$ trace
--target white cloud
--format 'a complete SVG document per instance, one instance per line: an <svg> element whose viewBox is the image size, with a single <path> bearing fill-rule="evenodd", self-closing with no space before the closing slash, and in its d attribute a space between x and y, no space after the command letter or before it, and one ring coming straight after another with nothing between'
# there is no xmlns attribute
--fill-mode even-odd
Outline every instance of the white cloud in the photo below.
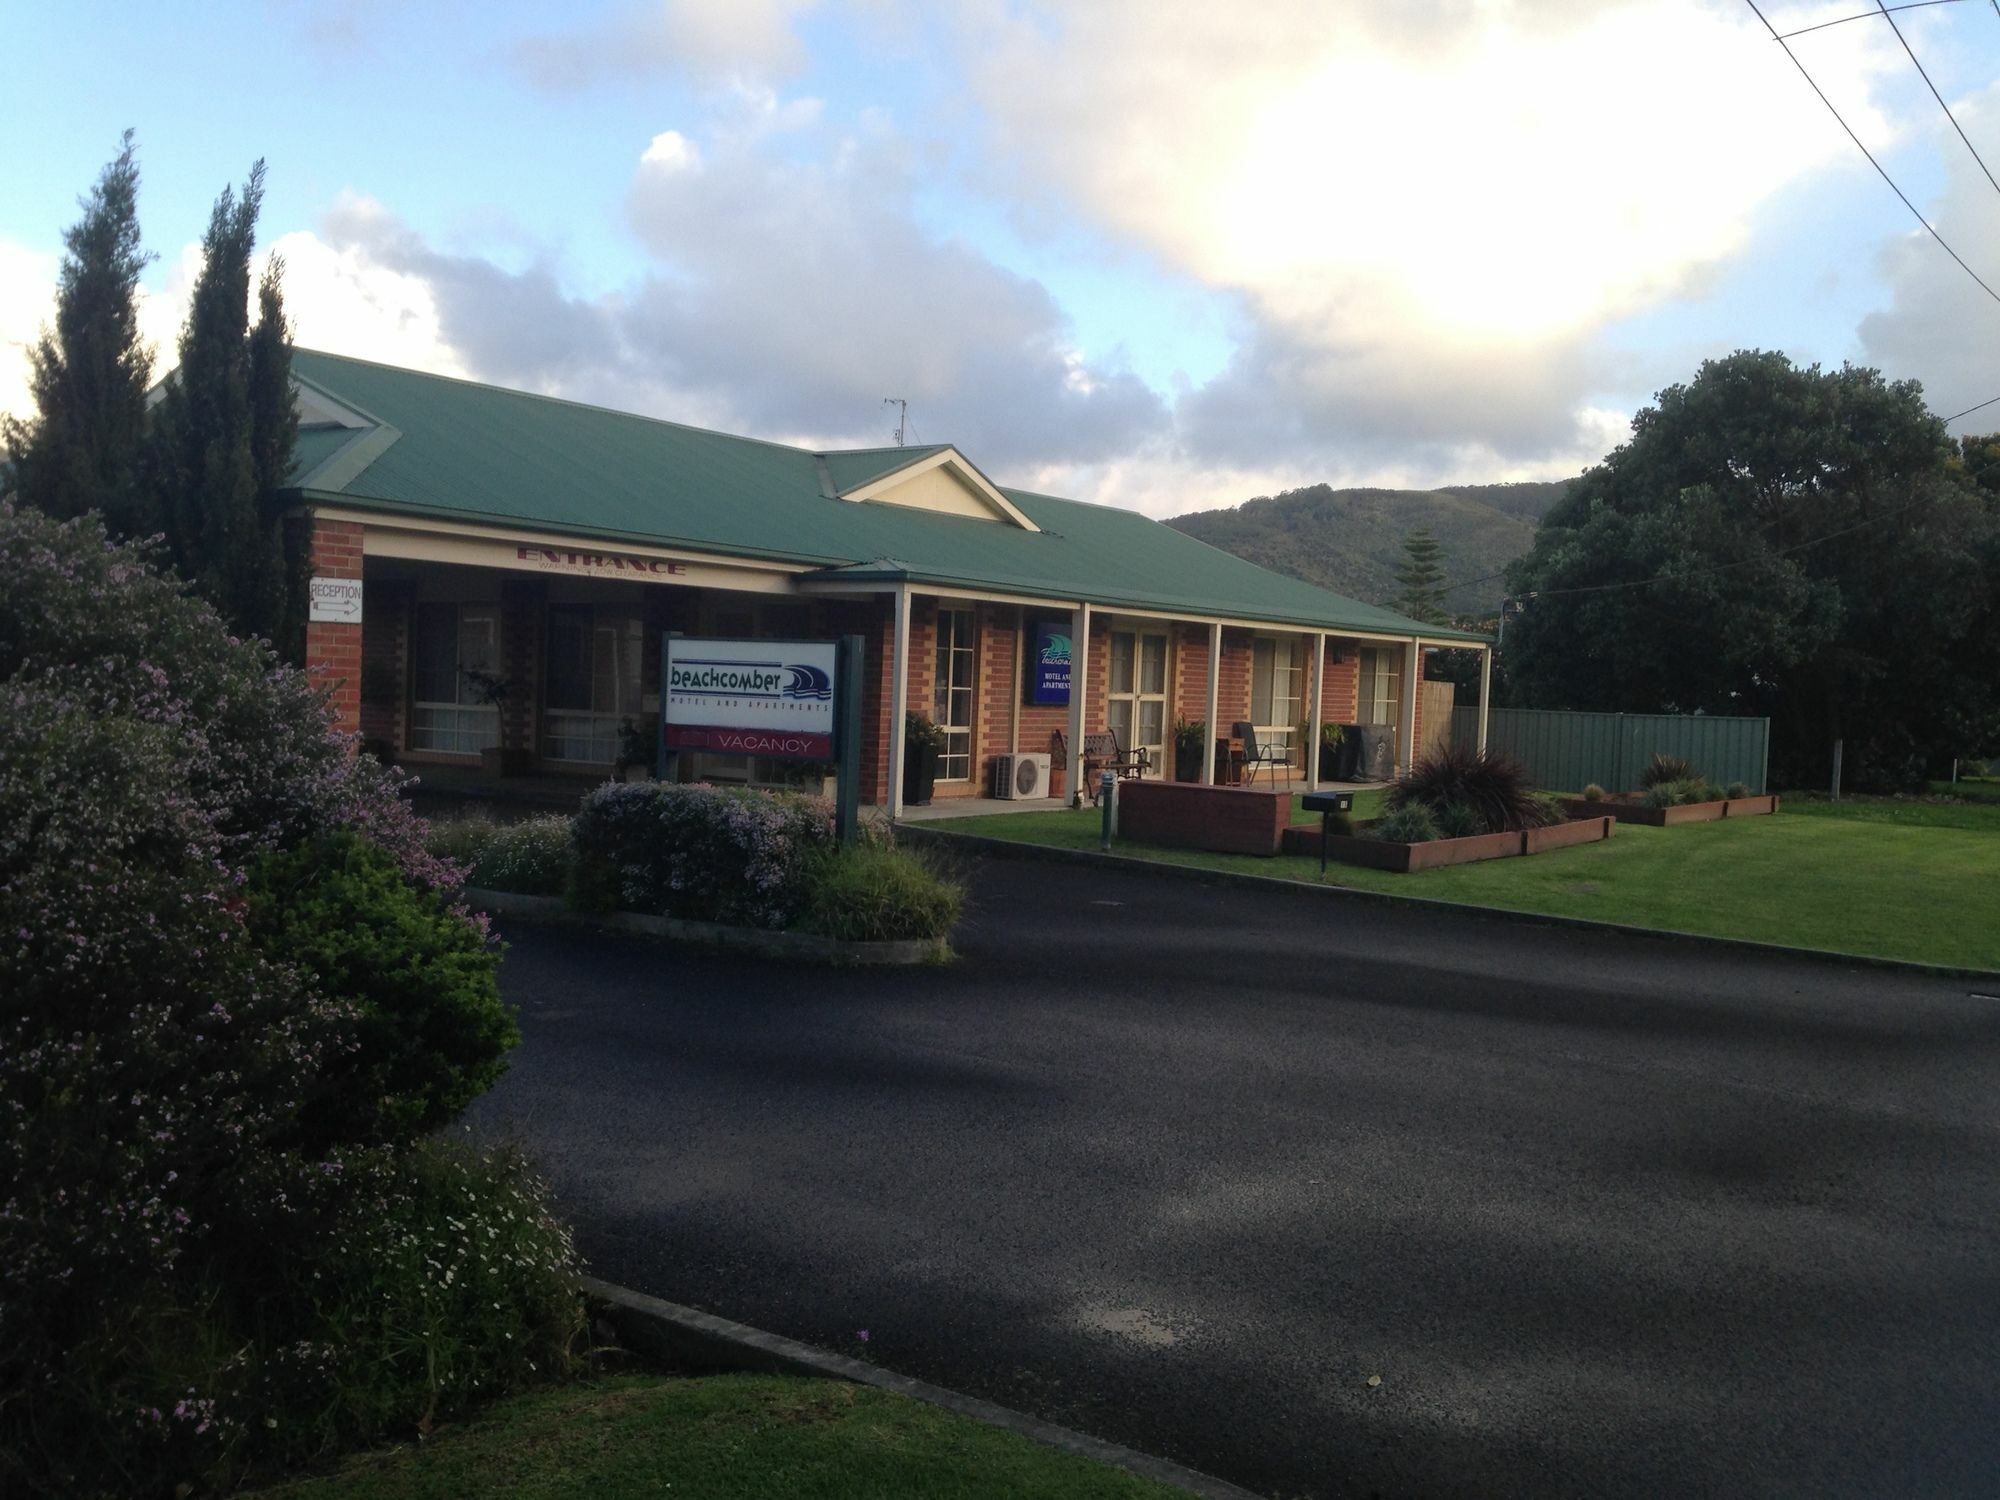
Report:
<svg viewBox="0 0 2000 1500"><path fill-rule="evenodd" d="M54 317L57 255L0 240L0 414L25 419L33 415L33 404L29 389L29 352Z"/></svg>
<svg viewBox="0 0 2000 1500"><path fill-rule="evenodd" d="M1473 0L1379 7L1310 4L1220 8L1201 0L1109 0L1089 6L985 13L967 29L967 67L992 124L991 150L1021 196L1051 198L1212 287L1240 294L1253 326L1230 369L1183 404L1183 436L1194 451L1244 462L1273 447L1329 466L1356 456L1376 471L1402 457L1435 467L1460 448L1514 458L1567 453L1591 430L1581 405L1606 375L1593 340L1606 324L1681 291L1745 248L1752 214L1782 187L1851 150L1756 23L1739 5L1663 0L1585 7L1563 0ZM1872 99L1878 73L1903 62L1884 30L1851 26L1822 35L1811 66L1863 135L1880 142L1894 127Z"/></svg>
<svg viewBox="0 0 2000 1500"><path fill-rule="evenodd" d="M516 47L513 60L533 84L552 92L571 92L609 81L633 82L660 75L679 75L710 86L792 78L805 64L805 52L796 30L798 20L815 6L814 0L656 0L650 5L629 8L595 25L535 38Z"/></svg>
<svg viewBox="0 0 2000 1500"><path fill-rule="evenodd" d="M1894 378L1920 379L1932 410L1947 417L2000 394L2000 303L1987 296L1925 231L1914 226L1887 244L1879 260L1892 292L1889 305L1863 319L1859 331L1867 361ZM1993 288L2000 289L2000 198L1958 138L1941 121L1936 145L1947 165L1947 186L1926 214L1940 233ZM1961 125L1975 142L1994 142L1983 154L1990 163L2000 158L2000 83L1953 107ZM2000 430L2000 408L1989 407L1952 428L1954 433Z"/></svg>

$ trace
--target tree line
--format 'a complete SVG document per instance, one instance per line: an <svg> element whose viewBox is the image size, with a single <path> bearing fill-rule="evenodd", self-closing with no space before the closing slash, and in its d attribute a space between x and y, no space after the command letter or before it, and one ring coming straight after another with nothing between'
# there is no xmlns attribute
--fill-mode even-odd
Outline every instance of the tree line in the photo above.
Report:
<svg viewBox="0 0 2000 1500"><path fill-rule="evenodd" d="M81 203L81 218L65 232L54 320L28 352L34 414L0 426L8 470L0 484L13 500L63 519L95 511L115 537L155 541L178 573L213 604L238 636L267 638L291 661L303 658L308 557L305 537L286 517L278 497L293 465L298 423L291 382L291 332L284 308L282 259L271 256L256 283L257 322L250 321L255 232L264 192L264 162L256 161L241 188L226 187L213 205L172 375L154 389L152 352L140 336L138 282L153 257L144 249L138 217L139 168L133 132L127 130L120 150Z"/></svg>

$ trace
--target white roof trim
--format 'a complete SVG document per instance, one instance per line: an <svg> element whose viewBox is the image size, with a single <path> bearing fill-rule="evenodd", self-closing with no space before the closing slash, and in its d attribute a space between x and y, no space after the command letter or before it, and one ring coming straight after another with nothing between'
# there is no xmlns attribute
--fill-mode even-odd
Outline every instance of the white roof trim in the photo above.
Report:
<svg viewBox="0 0 2000 1500"><path fill-rule="evenodd" d="M844 501L861 502L877 499L915 478L939 468L946 468L996 513L996 519L1004 519L1025 530L1036 532L1041 529L954 447L948 446L928 457L895 469L863 484L839 493L838 498Z"/></svg>

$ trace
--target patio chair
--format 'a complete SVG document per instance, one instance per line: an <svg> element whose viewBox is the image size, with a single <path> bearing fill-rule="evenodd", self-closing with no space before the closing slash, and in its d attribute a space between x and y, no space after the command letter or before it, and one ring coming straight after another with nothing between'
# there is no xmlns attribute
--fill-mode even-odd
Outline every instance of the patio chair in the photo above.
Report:
<svg viewBox="0 0 2000 1500"><path fill-rule="evenodd" d="M1254 725L1246 721L1237 721L1233 726L1234 735L1243 745L1243 765L1250 781L1254 784L1257 767L1262 766L1272 767L1275 782L1277 767L1284 767L1289 774L1290 760L1288 753L1275 747L1260 745Z"/></svg>
<svg viewBox="0 0 2000 1500"><path fill-rule="evenodd" d="M1142 747L1129 753L1122 748L1114 732L1085 734L1083 743L1082 765L1086 788L1094 804L1099 796L1098 773L1110 769L1121 779L1136 777L1141 779L1150 767L1149 753Z"/></svg>

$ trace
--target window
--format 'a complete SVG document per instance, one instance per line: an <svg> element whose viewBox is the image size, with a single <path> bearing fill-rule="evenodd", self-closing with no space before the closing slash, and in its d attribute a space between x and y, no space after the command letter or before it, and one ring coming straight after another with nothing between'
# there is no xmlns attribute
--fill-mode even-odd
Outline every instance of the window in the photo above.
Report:
<svg viewBox="0 0 2000 1500"><path fill-rule="evenodd" d="M1294 755L1302 709L1303 670L1296 641L1262 637L1253 642L1251 718L1256 727L1261 747L1282 750L1290 760Z"/></svg>
<svg viewBox="0 0 2000 1500"><path fill-rule="evenodd" d="M500 744L498 706L481 703L468 674L498 672L498 611L493 607L429 602L416 607L411 653L412 697L409 742L411 750L472 754Z"/></svg>
<svg viewBox="0 0 2000 1500"><path fill-rule="evenodd" d="M1368 725L1396 726L1400 720L1401 651L1387 648L1362 648L1359 659L1358 722Z"/></svg>
<svg viewBox="0 0 2000 1500"><path fill-rule="evenodd" d="M617 759L621 721L640 713L643 630L641 619L623 611L586 605L556 605L549 607L543 755L548 759L608 764Z"/></svg>
<svg viewBox="0 0 2000 1500"><path fill-rule="evenodd" d="M937 649L932 720L944 730L944 742L938 761L937 779L941 781L968 781L972 774L972 744L976 626L973 611L966 609L939 609L937 623Z"/></svg>
<svg viewBox="0 0 2000 1500"><path fill-rule="evenodd" d="M1145 748L1153 766L1166 766L1166 706L1167 638L1165 634L1116 631L1111 633L1107 712L1107 725L1127 752Z"/></svg>

